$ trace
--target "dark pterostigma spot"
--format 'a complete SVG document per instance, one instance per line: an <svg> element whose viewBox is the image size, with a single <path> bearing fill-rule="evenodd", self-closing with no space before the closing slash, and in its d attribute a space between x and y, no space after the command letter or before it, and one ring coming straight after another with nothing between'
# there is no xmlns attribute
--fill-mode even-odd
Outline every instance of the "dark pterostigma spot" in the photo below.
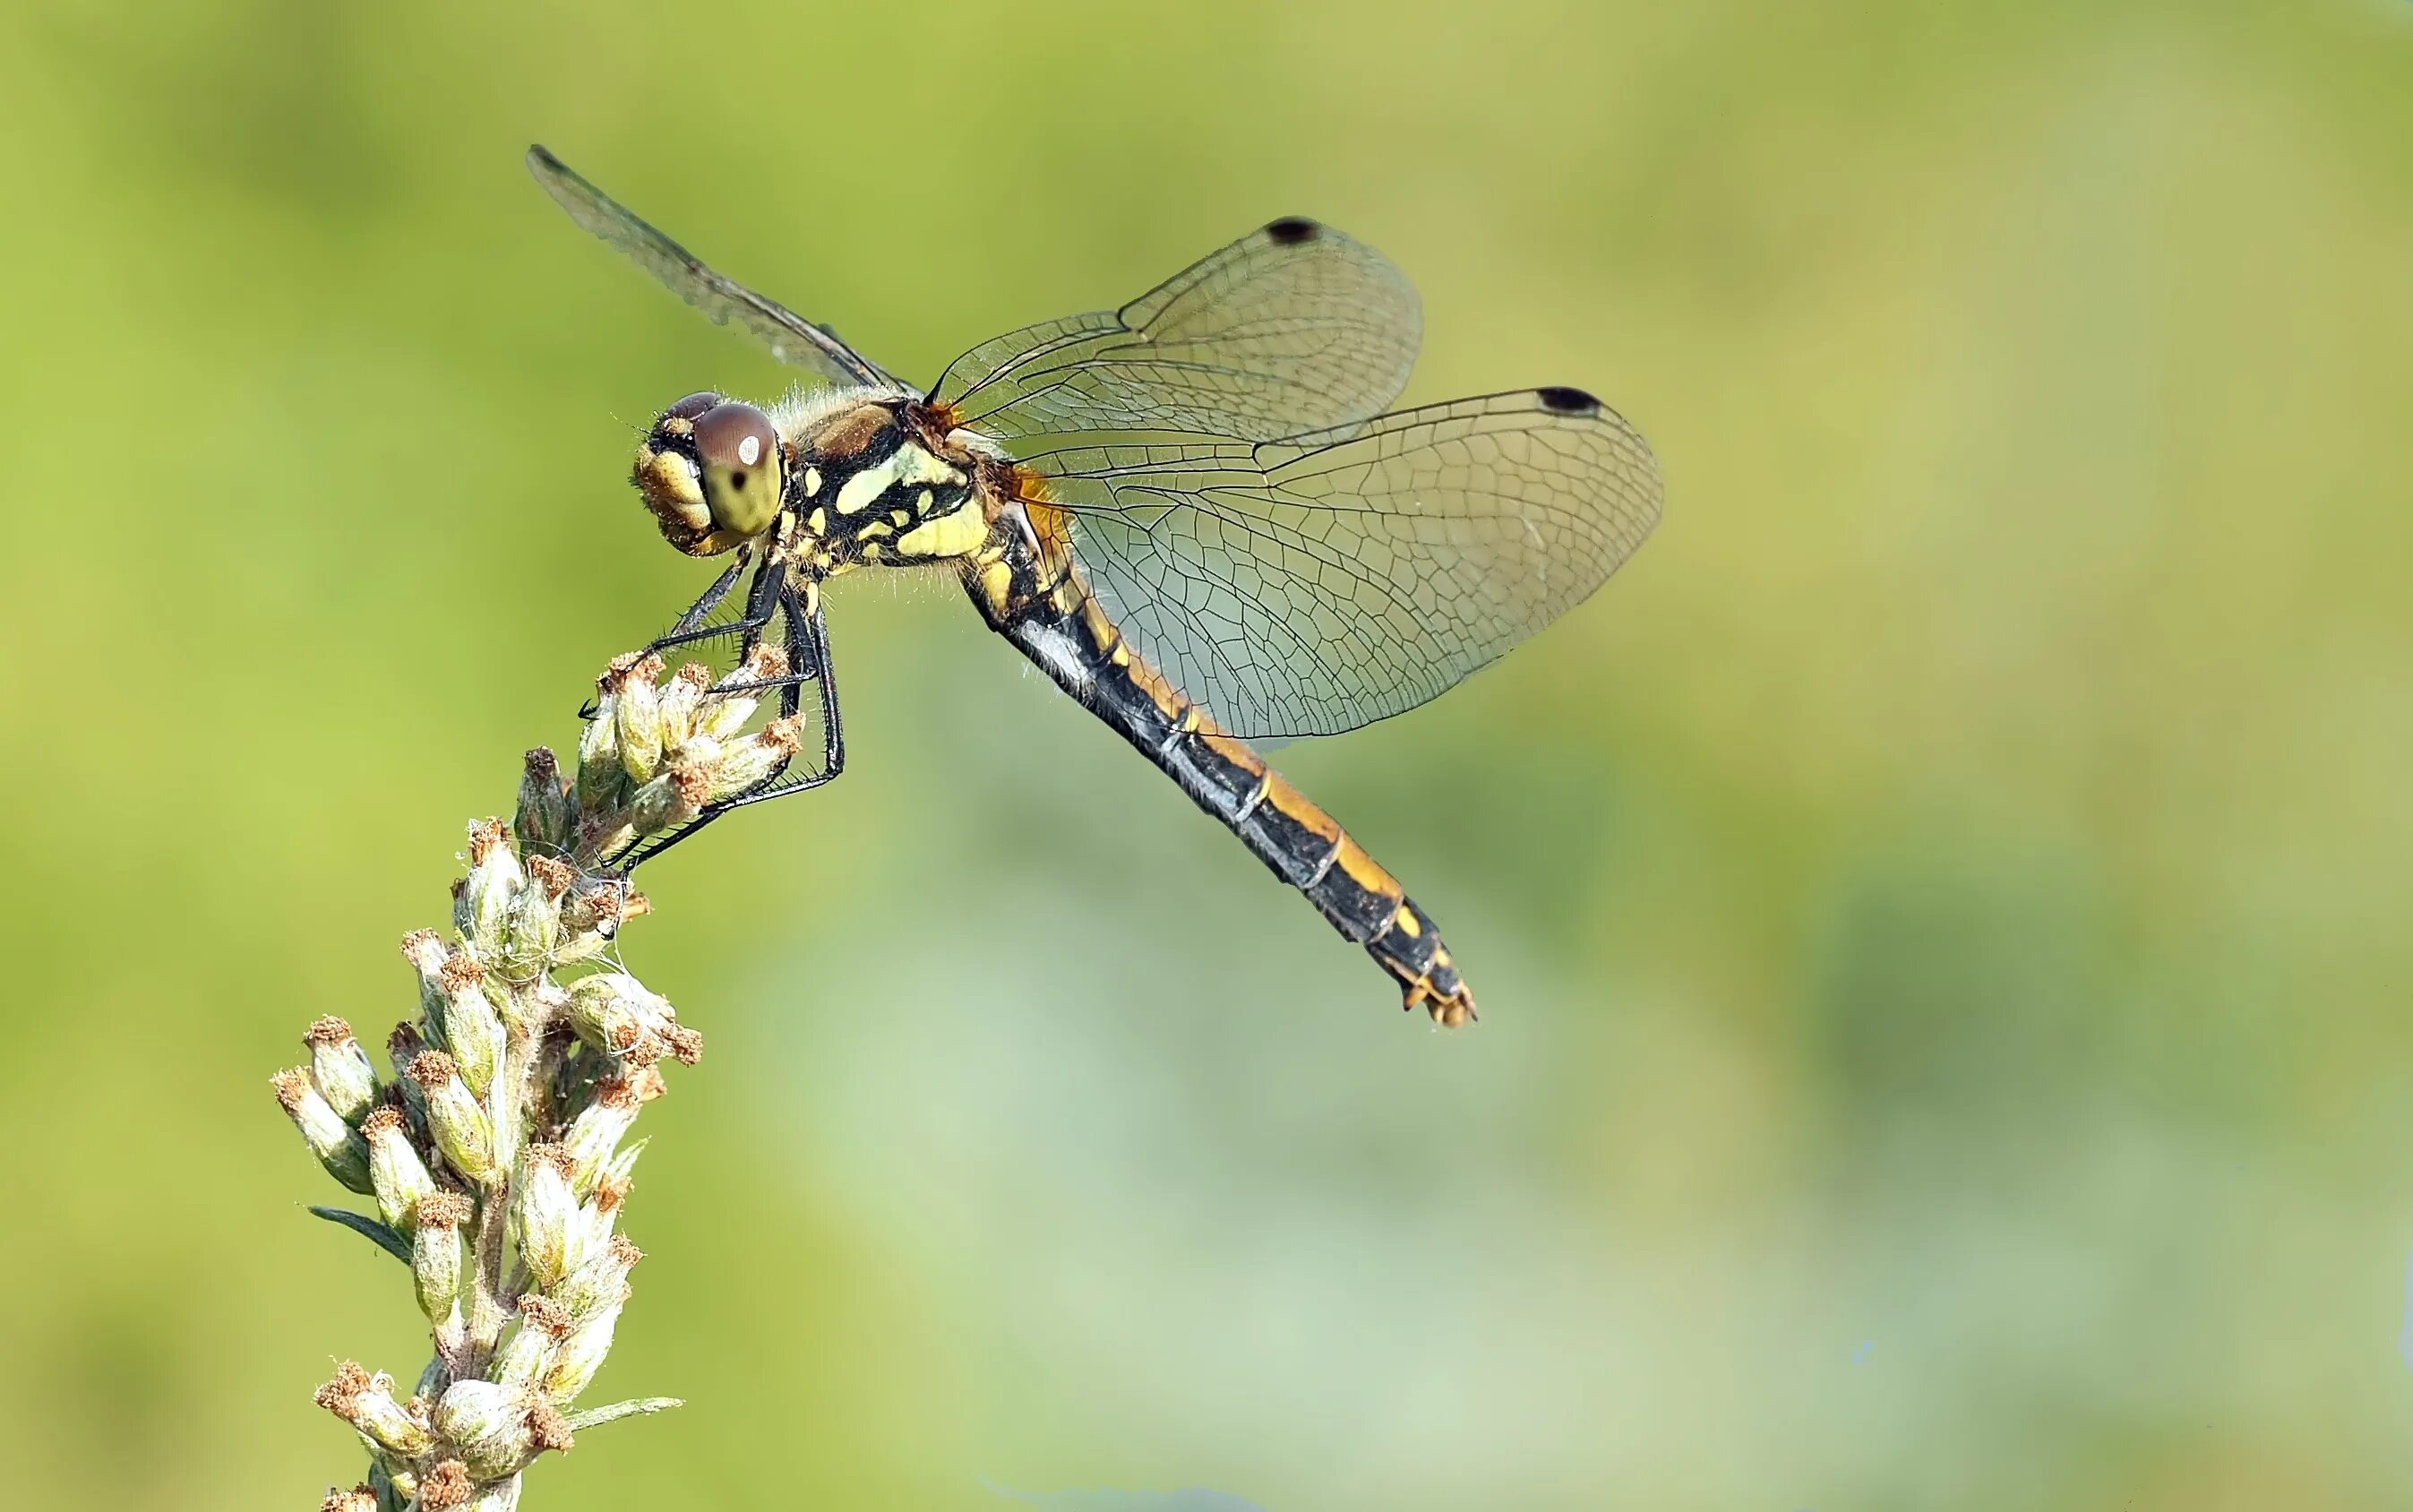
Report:
<svg viewBox="0 0 2413 1512"><path fill-rule="evenodd" d="M1534 392L1544 408L1558 413L1576 415L1596 414L1602 409L1602 401L1583 389L1568 386L1545 386Z"/></svg>
<svg viewBox="0 0 2413 1512"><path fill-rule="evenodd" d="M1314 240L1321 235L1322 228L1318 222L1305 217L1289 216L1272 221L1266 228L1266 234L1278 245L1298 245Z"/></svg>

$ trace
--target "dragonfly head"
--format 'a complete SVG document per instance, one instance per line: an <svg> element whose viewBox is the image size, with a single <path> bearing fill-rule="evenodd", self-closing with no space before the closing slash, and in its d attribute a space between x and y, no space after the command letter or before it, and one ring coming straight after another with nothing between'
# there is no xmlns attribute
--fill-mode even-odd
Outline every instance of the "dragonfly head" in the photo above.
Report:
<svg viewBox="0 0 2413 1512"><path fill-rule="evenodd" d="M678 401L658 418L638 452L631 478L665 538L681 552L699 557L719 554L764 533L777 519L784 495L787 458L783 442L770 419L754 406L701 392Z"/></svg>

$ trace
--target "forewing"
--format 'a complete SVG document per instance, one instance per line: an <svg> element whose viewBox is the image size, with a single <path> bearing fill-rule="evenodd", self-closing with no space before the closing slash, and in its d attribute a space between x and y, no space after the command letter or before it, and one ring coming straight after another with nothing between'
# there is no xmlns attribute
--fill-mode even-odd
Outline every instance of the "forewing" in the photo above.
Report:
<svg viewBox="0 0 2413 1512"><path fill-rule="evenodd" d="M735 325L763 344L776 358L838 383L895 386L895 380L831 333L721 274L567 167L540 144L528 150L527 164L536 180L578 225L622 252L715 323Z"/></svg>
<svg viewBox="0 0 2413 1512"><path fill-rule="evenodd" d="M1030 326L987 341L949 364L932 397L954 408L960 422L1008 442L1083 431L1174 432L1259 440L1364 420L1382 411L1404 388L1421 340L1420 304L1404 276L1379 252L1317 222L1295 217L1273 222L1203 259L1118 311L1074 316Z"/></svg>
<svg viewBox="0 0 2413 1512"><path fill-rule="evenodd" d="M1334 734L1419 705L1500 656L1595 590L1642 541L1658 520L1663 485L1651 449L1622 419L1580 390L1544 389L1453 401L1276 441L1140 442L1060 449L1028 459L1067 517L1073 554L1103 606L1136 649L1235 734L1251 739Z"/></svg>

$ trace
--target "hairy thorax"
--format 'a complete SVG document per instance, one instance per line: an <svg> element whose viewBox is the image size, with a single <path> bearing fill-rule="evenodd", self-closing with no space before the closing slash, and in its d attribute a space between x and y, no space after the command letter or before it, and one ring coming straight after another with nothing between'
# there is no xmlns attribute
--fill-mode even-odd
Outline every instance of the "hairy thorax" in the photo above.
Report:
<svg viewBox="0 0 2413 1512"><path fill-rule="evenodd" d="M777 548L803 571L823 577L856 567L950 561L968 562L1013 532L1020 514L1010 463L981 437L952 425L946 412L903 395L841 391L795 401L772 412L792 455L788 514Z"/></svg>
<svg viewBox="0 0 2413 1512"><path fill-rule="evenodd" d="M773 412L793 457L790 514L777 546L798 570L822 578L859 567L948 562L957 567L972 597L994 624L1010 620L1034 601L1069 586L1070 567L1042 485L990 439L957 424L947 408L890 393L844 391L799 399Z"/></svg>

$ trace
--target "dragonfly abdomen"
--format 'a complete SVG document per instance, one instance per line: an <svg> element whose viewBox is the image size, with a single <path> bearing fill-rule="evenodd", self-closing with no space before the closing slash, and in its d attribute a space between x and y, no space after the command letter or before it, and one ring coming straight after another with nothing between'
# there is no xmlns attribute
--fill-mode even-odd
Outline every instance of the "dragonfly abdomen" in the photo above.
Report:
<svg viewBox="0 0 2413 1512"><path fill-rule="evenodd" d="M1328 814L1269 767L1253 749L1206 724L1181 732L1159 763L1205 808L1227 824L1277 876L1304 893L1342 936L1361 945L1402 984L1406 1007L1427 1006L1436 1020L1452 1026L1473 1015L1473 1004L1430 917L1406 896L1400 883L1356 843Z"/></svg>
<svg viewBox="0 0 2413 1512"><path fill-rule="evenodd" d="M1276 876L1306 895L1341 935L1365 948L1402 986L1405 1008L1424 1007L1442 1024L1454 1026L1475 1016L1473 1001L1432 920L1405 895L1400 883L1350 838L1335 820L1278 774L1247 744L1221 730L1206 713L1174 689L1127 644L1096 604L1082 595L1073 609L1063 602L1077 591L1077 581L1065 584L999 627L1032 660L1171 777L1200 807L1234 832Z"/></svg>

